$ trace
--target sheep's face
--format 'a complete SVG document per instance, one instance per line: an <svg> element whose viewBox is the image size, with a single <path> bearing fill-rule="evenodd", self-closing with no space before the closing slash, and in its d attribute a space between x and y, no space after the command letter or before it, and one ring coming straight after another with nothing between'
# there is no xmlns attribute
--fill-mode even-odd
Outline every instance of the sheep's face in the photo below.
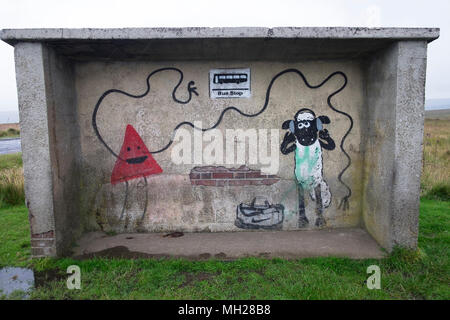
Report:
<svg viewBox="0 0 450 320"><path fill-rule="evenodd" d="M318 132L315 115L312 111L308 110L300 110L296 115L294 121L294 134L297 140L301 145L305 146L309 146L313 144L317 140L317 136Z"/></svg>

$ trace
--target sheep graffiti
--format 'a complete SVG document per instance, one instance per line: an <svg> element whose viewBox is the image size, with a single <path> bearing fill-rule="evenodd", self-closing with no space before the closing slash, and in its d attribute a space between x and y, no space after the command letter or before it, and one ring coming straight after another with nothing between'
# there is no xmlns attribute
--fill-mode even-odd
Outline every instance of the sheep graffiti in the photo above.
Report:
<svg viewBox="0 0 450 320"><path fill-rule="evenodd" d="M286 155L295 151L295 175L298 185L299 213L298 224L299 228L307 226L309 222L305 213L305 191L308 191L312 200L316 202L316 211L317 217L315 225L319 227L325 226L325 220L323 216L323 209L328 207L331 202L331 193L328 185L323 176L323 169L322 148L332 151L335 147L334 141L330 136L327 130L323 128L323 124L330 124L330 119L326 116L322 116L316 117L312 110L304 108L298 111L293 120L288 120L283 123L282 128L290 130L285 135L280 148L282 153Z"/></svg>

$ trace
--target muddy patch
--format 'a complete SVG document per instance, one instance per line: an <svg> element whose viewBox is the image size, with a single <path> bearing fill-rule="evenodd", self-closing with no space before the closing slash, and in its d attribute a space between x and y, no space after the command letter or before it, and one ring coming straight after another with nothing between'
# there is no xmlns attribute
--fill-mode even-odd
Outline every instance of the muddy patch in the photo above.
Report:
<svg viewBox="0 0 450 320"><path fill-rule="evenodd" d="M96 258L117 258L132 259L151 258L160 257L164 257L164 255L154 255L141 252L131 251L125 246L118 246L99 251L76 256L73 258L79 260L84 260Z"/></svg>
<svg viewBox="0 0 450 320"><path fill-rule="evenodd" d="M180 237L184 236L184 233L182 232L171 232L173 233L169 233L162 236L165 237L169 237L173 238Z"/></svg>
<svg viewBox="0 0 450 320"><path fill-rule="evenodd" d="M49 282L58 281L56 282L62 281L66 281L68 275L64 272L58 269L48 269L50 270L38 271L34 271L35 281L35 287L37 288L47 286Z"/></svg>
<svg viewBox="0 0 450 320"><path fill-rule="evenodd" d="M233 286L236 282L238 283L247 282L249 277L253 274L257 274L263 278L266 278L265 271L264 269L260 269L256 270L250 270L242 271L241 275L238 276L237 279L232 277L228 277L226 280L226 284L229 286Z"/></svg>
<svg viewBox="0 0 450 320"><path fill-rule="evenodd" d="M215 258L220 259L226 259L227 257L227 255L225 253L221 252L219 253L214 255Z"/></svg>
<svg viewBox="0 0 450 320"><path fill-rule="evenodd" d="M124 246L115 246L117 247L108 248L100 251L88 253L83 254L72 257L77 260L85 260L97 258L116 259L114 258L123 259L147 259L151 258L162 259L162 258L173 259L181 258L189 260L200 260L217 259L226 261L229 260L235 260L235 258L228 257L225 253L221 252L217 254L213 255L209 253L203 253L196 255L173 255L164 253L158 254L151 254L143 252L134 251L130 251L128 247Z"/></svg>
<svg viewBox="0 0 450 320"><path fill-rule="evenodd" d="M211 254L209 253L203 253L199 255L199 258L202 259L207 259L211 257Z"/></svg>
<svg viewBox="0 0 450 320"><path fill-rule="evenodd" d="M184 272L186 273L181 273L184 275L185 279L183 283L179 285L179 288L181 288L194 285L197 282L203 281L207 281L213 278L219 274L220 273L208 273L204 272L194 273L190 273Z"/></svg>

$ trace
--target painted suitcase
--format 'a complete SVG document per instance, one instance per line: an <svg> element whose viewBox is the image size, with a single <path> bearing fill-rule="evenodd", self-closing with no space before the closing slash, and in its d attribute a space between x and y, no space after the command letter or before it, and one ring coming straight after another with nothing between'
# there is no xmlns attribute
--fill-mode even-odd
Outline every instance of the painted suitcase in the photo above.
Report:
<svg viewBox="0 0 450 320"><path fill-rule="evenodd" d="M257 197L249 204L242 203L237 206L237 210L235 224L237 227L245 229L281 229L284 218L284 206L281 204L271 204L265 197Z"/></svg>

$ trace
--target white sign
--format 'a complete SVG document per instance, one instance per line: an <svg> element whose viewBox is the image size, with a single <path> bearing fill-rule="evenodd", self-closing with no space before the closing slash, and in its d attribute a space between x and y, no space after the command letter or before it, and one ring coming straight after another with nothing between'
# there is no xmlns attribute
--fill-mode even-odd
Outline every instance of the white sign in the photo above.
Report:
<svg viewBox="0 0 450 320"><path fill-rule="evenodd" d="M214 69L210 70L210 96L212 99L221 98L247 98L251 97L250 75L250 71L249 67L244 69Z"/></svg>

